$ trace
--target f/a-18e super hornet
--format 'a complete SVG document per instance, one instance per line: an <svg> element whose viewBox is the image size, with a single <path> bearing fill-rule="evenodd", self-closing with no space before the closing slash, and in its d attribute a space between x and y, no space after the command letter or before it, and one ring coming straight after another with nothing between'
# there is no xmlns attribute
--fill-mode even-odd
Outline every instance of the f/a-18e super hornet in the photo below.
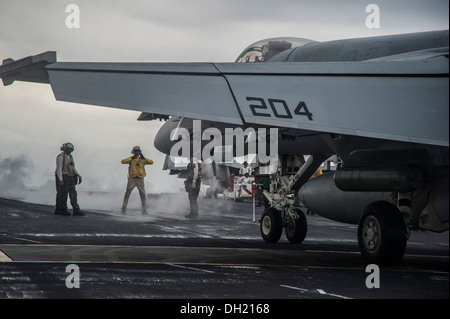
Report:
<svg viewBox="0 0 450 319"><path fill-rule="evenodd" d="M201 128L215 127L224 133L226 128L278 128L278 155L283 156L308 156L289 181L283 178L283 159L280 172L272 175L271 190L264 192L268 202L260 221L261 235L266 242L278 242L284 228L288 240L297 244L305 239L307 227L304 213L294 206L294 195L298 195L306 208L318 214L341 222L358 224L358 241L362 255L371 262L382 264L396 263L402 259L410 230L425 229L438 232L449 230L449 196L449 32L438 31L320 42L295 38L279 38L260 41L246 48L234 63L76 63L56 61L56 52L48 52L16 61L9 59L4 60L0 70L4 85L19 81L50 83L57 100L142 111L141 120L159 118L167 120L155 137L155 147L168 155L175 142L170 133L177 128L193 129L193 119L201 119ZM322 162L336 154L341 163L334 174L326 174L306 182ZM207 142L202 140L199 145L203 148Z"/></svg>

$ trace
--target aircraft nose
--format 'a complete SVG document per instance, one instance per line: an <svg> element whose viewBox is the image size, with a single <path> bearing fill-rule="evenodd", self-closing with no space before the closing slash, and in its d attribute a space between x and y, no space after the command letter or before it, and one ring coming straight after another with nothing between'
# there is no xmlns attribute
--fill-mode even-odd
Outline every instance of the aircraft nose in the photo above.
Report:
<svg viewBox="0 0 450 319"><path fill-rule="evenodd" d="M154 145L156 149L165 154L170 155L170 152L173 145L173 142L170 141L171 125L171 119L170 119L166 121L166 122L159 130L156 135L154 139Z"/></svg>

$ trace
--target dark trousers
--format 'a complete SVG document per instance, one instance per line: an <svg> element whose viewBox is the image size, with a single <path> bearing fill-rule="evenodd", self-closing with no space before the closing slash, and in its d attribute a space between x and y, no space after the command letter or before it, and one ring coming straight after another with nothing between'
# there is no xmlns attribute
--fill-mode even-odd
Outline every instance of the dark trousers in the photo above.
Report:
<svg viewBox="0 0 450 319"><path fill-rule="evenodd" d="M73 176L63 175L64 186L59 185L59 179L57 176L55 177L56 183L56 192L57 190L56 199L56 212L67 212L68 207L67 206L67 198L69 195L71 205L74 212L81 211L77 201L77 194L75 186L77 183L77 177Z"/></svg>
<svg viewBox="0 0 450 319"><path fill-rule="evenodd" d="M199 192L194 191L190 191L188 194L188 196L190 204L190 214L194 215L198 214L198 208L197 197L198 199Z"/></svg>
<svg viewBox="0 0 450 319"><path fill-rule="evenodd" d="M194 190L192 187L192 180L189 180L185 181L185 188L188 193L188 196L190 204L190 214L193 215L197 215L198 213L198 206L197 199L199 195L200 187L201 183L200 179L197 179L196 183L196 187Z"/></svg>

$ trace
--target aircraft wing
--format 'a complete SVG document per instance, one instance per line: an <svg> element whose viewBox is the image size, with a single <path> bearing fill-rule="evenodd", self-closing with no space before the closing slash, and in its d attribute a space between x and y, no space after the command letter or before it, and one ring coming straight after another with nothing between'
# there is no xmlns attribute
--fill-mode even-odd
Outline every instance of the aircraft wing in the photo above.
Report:
<svg viewBox="0 0 450 319"><path fill-rule="evenodd" d="M201 63L82 63L56 62L56 52L49 52L17 61L6 59L0 69L0 76L6 86L16 80L50 83L57 100L133 110L149 113L182 116L190 118L241 125L285 127L307 130L444 146L449 146L449 66L448 51L424 59L403 57L394 61L329 62Z"/></svg>

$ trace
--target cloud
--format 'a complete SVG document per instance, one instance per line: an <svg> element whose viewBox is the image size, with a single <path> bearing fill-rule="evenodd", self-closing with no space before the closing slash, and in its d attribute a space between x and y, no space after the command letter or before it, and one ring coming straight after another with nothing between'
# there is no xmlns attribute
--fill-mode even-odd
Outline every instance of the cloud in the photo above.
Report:
<svg viewBox="0 0 450 319"><path fill-rule="evenodd" d="M4 159L0 158L0 196L7 197L13 197L18 196L18 198L24 198L20 196L25 192L26 188L26 178L30 173L32 169L32 165L30 159L26 156L18 156L13 158L6 158Z"/></svg>

